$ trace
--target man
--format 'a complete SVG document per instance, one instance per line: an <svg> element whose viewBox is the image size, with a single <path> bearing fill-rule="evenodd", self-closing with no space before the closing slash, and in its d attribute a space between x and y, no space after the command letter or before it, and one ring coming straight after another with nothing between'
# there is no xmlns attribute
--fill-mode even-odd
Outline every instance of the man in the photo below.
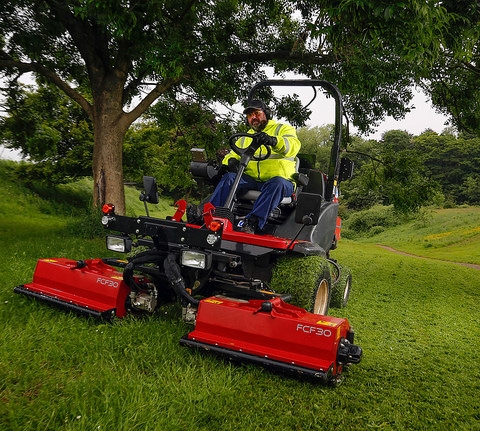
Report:
<svg viewBox="0 0 480 431"><path fill-rule="evenodd" d="M255 202L252 210L239 224L240 230L247 233L253 233L257 230L262 230L272 209L276 207L285 196L290 196L294 191L293 175L295 171L295 157L300 149L301 144L297 137L295 128L287 124L281 124L271 118L271 112L264 102L260 100L252 100L244 111L248 124L251 128L248 133L258 134L253 143L259 146L255 152L255 156L261 156L266 154L266 145L271 147L271 155L266 159L261 161L251 160L246 167L238 186L237 196L240 196L249 190L258 190L262 192ZM211 197L210 202L215 206L223 206L227 199L236 176L236 172L227 172L221 179ZM222 169L234 171L240 158L232 149L225 157L222 162ZM252 139L247 137L238 139L236 145L241 148L246 148L252 143Z"/></svg>

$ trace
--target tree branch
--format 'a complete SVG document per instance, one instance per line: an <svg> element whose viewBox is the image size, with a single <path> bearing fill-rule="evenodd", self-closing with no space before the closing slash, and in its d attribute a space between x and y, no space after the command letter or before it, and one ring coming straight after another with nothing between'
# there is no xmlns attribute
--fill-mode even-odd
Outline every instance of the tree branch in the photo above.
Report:
<svg viewBox="0 0 480 431"><path fill-rule="evenodd" d="M462 62L462 64L465 68L478 75L480 75L480 67L476 66L473 64L469 62Z"/></svg>
<svg viewBox="0 0 480 431"><path fill-rule="evenodd" d="M167 79L162 82L157 84L140 102L133 110L125 114L124 119L130 124L141 116L155 101L159 96L163 94L167 91L173 86L181 81L183 77L173 78Z"/></svg>
<svg viewBox="0 0 480 431"><path fill-rule="evenodd" d="M8 68L17 69L22 74L30 72L34 72L42 76L62 90L66 95L75 101L84 109L88 116L92 119L92 105L80 94L71 87L55 73L43 66L35 63L27 63L16 61L3 51L0 51L0 69Z"/></svg>
<svg viewBox="0 0 480 431"><path fill-rule="evenodd" d="M64 25L75 45L81 54L87 65L96 63L100 64L101 60L97 56L101 57L108 58L108 50L106 44L108 42L106 39L100 40L102 33L84 21L75 17L69 8L68 3L57 0L45 0L49 5L59 21Z"/></svg>
<svg viewBox="0 0 480 431"><path fill-rule="evenodd" d="M380 164L385 166L385 162L384 161L377 158L366 153L357 151L349 150L347 150L347 153L351 154L355 154L359 155L364 156L372 161L378 162Z"/></svg>

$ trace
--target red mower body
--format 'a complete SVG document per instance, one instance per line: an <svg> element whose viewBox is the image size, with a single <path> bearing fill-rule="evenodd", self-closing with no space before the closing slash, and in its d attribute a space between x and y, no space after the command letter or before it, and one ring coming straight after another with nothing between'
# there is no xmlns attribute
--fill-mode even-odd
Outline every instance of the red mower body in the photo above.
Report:
<svg viewBox="0 0 480 431"><path fill-rule="evenodd" d="M284 302L280 297L269 300L239 300L217 295L200 301L198 310L195 329L181 340L181 344L208 350L244 361L254 362L319 378L328 381L334 381L341 375L343 364L359 362L362 350L353 344L353 333L347 319L318 315Z"/></svg>
<svg viewBox="0 0 480 431"><path fill-rule="evenodd" d="M82 313L110 319L115 316L124 317L127 313L125 305L130 290L123 280L123 274L100 259L94 259L77 261L65 258L48 258L38 260L32 282L15 288L15 293L20 293L62 306Z"/></svg>

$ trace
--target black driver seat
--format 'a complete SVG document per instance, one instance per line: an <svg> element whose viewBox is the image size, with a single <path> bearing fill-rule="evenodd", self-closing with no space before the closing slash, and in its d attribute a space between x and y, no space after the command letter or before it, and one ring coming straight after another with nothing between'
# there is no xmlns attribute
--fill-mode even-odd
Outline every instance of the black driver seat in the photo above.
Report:
<svg viewBox="0 0 480 431"><path fill-rule="evenodd" d="M284 221L287 216L295 206L298 193L300 193L302 189L308 182L308 177L304 174L299 173L300 165L300 159L295 156L296 167L295 180L296 186L292 195L284 197L278 206L273 210L268 219L270 221L280 223ZM257 190L249 190L244 194L236 198L234 209L235 214L241 217L247 215L251 210L256 200L259 196L261 192Z"/></svg>

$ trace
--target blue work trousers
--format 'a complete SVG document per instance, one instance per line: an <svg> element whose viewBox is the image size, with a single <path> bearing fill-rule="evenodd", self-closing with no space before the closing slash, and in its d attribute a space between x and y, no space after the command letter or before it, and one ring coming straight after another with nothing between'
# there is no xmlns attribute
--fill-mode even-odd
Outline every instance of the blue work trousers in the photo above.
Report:
<svg viewBox="0 0 480 431"><path fill-rule="evenodd" d="M259 190L261 193L255 202L251 212L246 217L256 216L258 219L258 227L262 230L270 213L281 202L284 197L293 195L294 190L294 186L292 182L280 176L273 177L265 182L260 182L247 175L243 174L239 183L236 195L241 196L249 190ZM221 179L210 198L210 202L215 206L224 206L236 177L236 173L228 172Z"/></svg>

